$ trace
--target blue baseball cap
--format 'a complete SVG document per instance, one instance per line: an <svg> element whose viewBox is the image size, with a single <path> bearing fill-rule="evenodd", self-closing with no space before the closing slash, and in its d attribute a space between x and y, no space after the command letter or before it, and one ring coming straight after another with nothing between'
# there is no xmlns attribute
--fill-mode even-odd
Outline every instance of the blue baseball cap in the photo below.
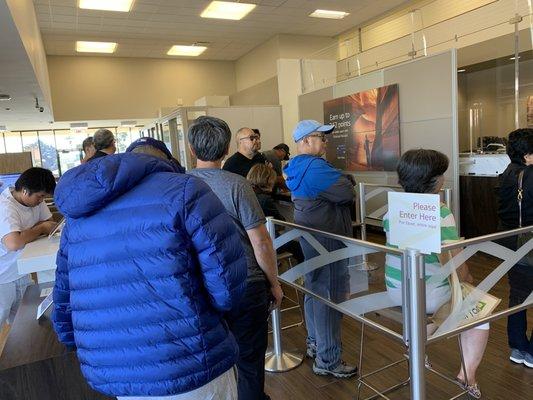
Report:
<svg viewBox="0 0 533 400"><path fill-rule="evenodd" d="M141 146L151 146L161 151L166 155L169 160L172 160L172 155L165 144L161 141L150 137L141 137L130 144L126 151L127 152L132 152L136 147Z"/></svg>
<svg viewBox="0 0 533 400"><path fill-rule="evenodd" d="M326 125L322 124L317 121L313 120L303 120L298 123L293 131L293 138L295 142L297 142L307 136L314 132L321 132L325 134L329 134L334 130L335 126L333 125Z"/></svg>

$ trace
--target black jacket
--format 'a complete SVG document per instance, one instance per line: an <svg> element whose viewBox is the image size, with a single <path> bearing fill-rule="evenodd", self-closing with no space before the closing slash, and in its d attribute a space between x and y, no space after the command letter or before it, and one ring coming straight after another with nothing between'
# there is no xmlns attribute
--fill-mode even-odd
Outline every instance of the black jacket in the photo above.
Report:
<svg viewBox="0 0 533 400"><path fill-rule="evenodd" d="M504 231L518 228L519 224L519 211L517 198L518 190L518 177L521 170L524 170L523 182L522 217L522 226L526 226L533 225L533 166L526 166L514 163L511 163L503 173L499 177L499 187L498 191L499 203L498 207L499 227L499 231ZM500 243L511 249L516 250L516 238L507 238L507 240L501 240Z"/></svg>

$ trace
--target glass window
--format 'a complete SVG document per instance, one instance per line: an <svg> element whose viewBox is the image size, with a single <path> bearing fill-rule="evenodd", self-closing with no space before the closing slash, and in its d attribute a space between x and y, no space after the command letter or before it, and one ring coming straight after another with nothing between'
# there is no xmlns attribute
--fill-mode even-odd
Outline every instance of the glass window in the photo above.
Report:
<svg viewBox="0 0 533 400"><path fill-rule="evenodd" d="M61 174L65 173L66 171L79 165L80 165L80 154L82 146L82 143L85 138L85 134L76 133L70 130L55 130L55 137L59 158Z"/></svg>
<svg viewBox="0 0 533 400"><path fill-rule="evenodd" d="M60 175L59 170L58 157L57 153L55 140L53 131L38 131L39 141L40 150L42 163L42 167L51 170L55 177Z"/></svg>
<svg viewBox="0 0 533 400"><path fill-rule="evenodd" d="M130 128L126 127L119 127L117 128L116 139L117 149L118 153L122 153L126 151L127 147L131 144L132 140L130 134Z"/></svg>
<svg viewBox="0 0 533 400"><path fill-rule="evenodd" d="M0 153L4 153L6 152L5 148L5 144L4 139L3 132L0 132Z"/></svg>
<svg viewBox="0 0 533 400"><path fill-rule="evenodd" d="M169 121L165 122L161 125L162 137L162 141L164 142L168 149L171 149L171 143L170 134Z"/></svg>
<svg viewBox="0 0 533 400"><path fill-rule="evenodd" d="M31 152L32 156L33 166L38 167L42 167L39 145L38 137L36 132L22 132L22 144L24 152Z"/></svg>
<svg viewBox="0 0 533 400"><path fill-rule="evenodd" d="M22 152L22 143L21 139L20 132L4 132L5 144L7 153L11 153Z"/></svg>

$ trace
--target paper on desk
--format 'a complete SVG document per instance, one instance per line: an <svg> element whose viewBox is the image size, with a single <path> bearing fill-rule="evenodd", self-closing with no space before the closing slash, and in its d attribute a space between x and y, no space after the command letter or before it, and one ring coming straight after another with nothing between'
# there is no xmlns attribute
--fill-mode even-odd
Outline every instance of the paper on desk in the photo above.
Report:
<svg viewBox="0 0 533 400"><path fill-rule="evenodd" d="M51 287L47 288L45 288L41 290L40 296L41 298L43 297L47 297L53 290L53 288Z"/></svg>

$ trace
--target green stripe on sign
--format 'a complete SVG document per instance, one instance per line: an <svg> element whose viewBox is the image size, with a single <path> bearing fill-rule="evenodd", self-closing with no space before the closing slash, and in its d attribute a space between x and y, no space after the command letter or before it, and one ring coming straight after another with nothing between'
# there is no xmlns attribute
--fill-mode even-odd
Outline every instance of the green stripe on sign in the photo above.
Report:
<svg viewBox="0 0 533 400"><path fill-rule="evenodd" d="M388 265L386 265L385 268L385 274L388 278L396 280L401 282L402 278L401 270Z"/></svg>

